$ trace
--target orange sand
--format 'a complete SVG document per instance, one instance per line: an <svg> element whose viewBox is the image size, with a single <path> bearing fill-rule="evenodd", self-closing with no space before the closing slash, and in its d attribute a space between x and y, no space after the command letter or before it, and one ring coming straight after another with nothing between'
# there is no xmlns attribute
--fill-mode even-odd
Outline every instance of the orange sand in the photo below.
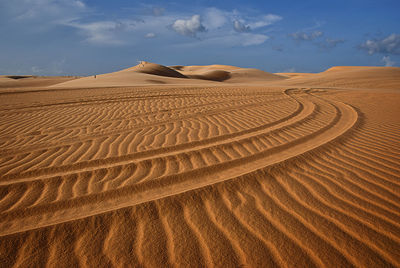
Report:
<svg viewBox="0 0 400 268"><path fill-rule="evenodd" d="M322 267L381 267L400 266L400 68L358 67L335 67L318 74L273 74L257 70L220 65L204 66L164 66L143 62L137 66L118 72L77 79L67 78L0 78L0 267L34 267L38 266L83 267L163 267L168 266L189 267L213 266L234 267L244 265L250 267Z"/></svg>

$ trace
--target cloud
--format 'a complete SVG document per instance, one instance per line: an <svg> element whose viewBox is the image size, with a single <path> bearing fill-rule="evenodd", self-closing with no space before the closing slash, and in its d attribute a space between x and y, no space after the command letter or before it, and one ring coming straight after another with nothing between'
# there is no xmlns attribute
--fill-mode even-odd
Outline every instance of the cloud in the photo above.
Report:
<svg viewBox="0 0 400 268"><path fill-rule="evenodd" d="M326 45L327 43L329 47L336 47L337 45L346 42L342 39L333 39L327 38L325 39Z"/></svg>
<svg viewBox="0 0 400 268"><path fill-rule="evenodd" d="M117 33L123 31L127 29L129 25L127 22L103 21L98 21L96 22L87 23L75 22L65 22L64 25L72 27L78 29L82 34L86 36L85 40L89 43L101 45L121 45L125 43L114 35Z"/></svg>
<svg viewBox="0 0 400 268"><path fill-rule="evenodd" d="M185 36L197 37L201 34L201 40L197 38L192 40L186 39L188 43L206 40L217 43L222 47L237 46L250 46L264 43L269 37L262 28L272 24L283 18L275 14L250 13L242 11L219 9L215 7L200 9L196 15L181 11L165 14L165 8L156 6L148 6L129 9L129 14L123 13L125 17L111 17L106 14L99 14L97 10L88 5L89 1L83 0L15 0L2 2L0 9L0 24L4 21L11 25L11 20L16 20L11 29L22 34L40 31L48 32L48 36L64 31L64 33L79 36L83 42L93 45L112 46L130 45L134 44L139 46L144 39L156 37L171 46L179 42L186 42L182 38L178 39L175 33Z"/></svg>
<svg viewBox="0 0 400 268"><path fill-rule="evenodd" d="M242 36L243 40L242 38L241 45L244 46L248 46L259 45L265 42L269 37L265 35L261 34L257 34L243 33Z"/></svg>
<svg viewBox="0 0 400 268"><path fill-rule="evenodd" d="M174 31L182 35L188 36L195 37L198 32L205 32L206 28L202 25L200 15L193 15L190 19L186 20L180 19L176 20L171 26Z"/></svg>
<svg viewBox="0 0 400 268"><path fill-rule="evenodd" d="M311 41L316 39L317 38L322 36L324 32L317 30L310 33L302 32L290 33L289 36L294 40L299 42L300 41Z"/></svg>
<svg viewBox="0 0 400 268"><path fill-rule="evenodd" d="M336 47L336 46L345 42L343 39L334 39L326 38L325 40L317 44L321 49L331 49Z"/></svg>
<svg viewBox="0 0 400 268"><path fill-rule="evenodd" d="M72 21L87 16L91 13L91 9L86 5L84 1L76 0L24 0L2 1L0 0L0 29L4 24L10 31L17 32L19 36L21 36L39 33L42 34L53 31L60 30L56 28L58 27L66 22Z"/></svg>
<svg viewBox="0 0 400 268"><path fill-rule="evenodd" d="M302 29L302 32L310 32L317 29L321 28L325 23L324 21L316 21L315 20L314 25Z"/></svg>
<svg viewBox="0 0 400 268"><path fill-rule="evenodd" d="M292 33L290 33L287 35L299 44L304 41L310 42L314 45L318 47L322 50L328 50L332 49L336 47L340 44L346 42L342 39L335 39L327 37L323 39L321 38L325 33L321 30L318 29L324 24L321 22L316 22L313 26L305 28L299 31Z"/></svg>
<svg viewBox="0 0 400 268"><path fill-rule="evenodd" d="M243 47L259 45L264 43L270 38L267 36L262 34L246 33L233 33L229 35L218 36L191 42L192 43L179 44L178 47L183 47L187 48L198 47L217 46L222 47Z"/></svg>
<svg viewBox="0 0 400 268"><path fill-rule="evenodd" d="M372 55L373 54L378 53L389 54L400 55L400 34L394 34L394 33L385 38L379 39L368 40L360 45L359 48L362 49L367 50L368 54Z"/></svg>
<svg viewBox="0 0 400 268"><path fill-rule="evenodd" d="M204 23L203 21L204 26L208 29L217 29L223 26L227 23L229 15L229 13L225 11L220 10L216 8L210 8L208 9L207 9L204 15Z"/></svg>
<svg viewBox="0 0 400 268"><path fill-rule="evenodd" d="M155 33L148 33L144 36L147 38L152 38L156 37Z"/></svg>
<svg viewBox="0 0 400 268"><path fill-rule="evenodd" d="M389 56L384 56L382 59L382 63L383 61L386 67L391 67L395 65L395 62L391 60Z"/></svg>
<svg viewBox="0 0 400 268"><path fill-rule="evenodd" d="M255 21L248 24L250 25L248 25L251 29L255 29L265 27L273 24L283 19L282 17L274 14L268 14L263 16L262 16Z"/></svg>
<svg viewBox="0 0 400 268"><path fill-rule="evenodd" d="M12 1L8 1L4 4L3 8L7 10L9 16L15 21L24 21L28 20L33 21L33 20L42 21L51 21L73 17L78 15L79 13L87 11L87 6L83 1L79 0L56 0L58 1L50 0L14 0Z"/></svg>
<svg viewBox="0 0 400 268"><path fill-rule="evenodd" d="M77 1L73 1L74 5L80 8L85 8L86 6L82 1L76 0Z"/></svg>
<svg viewBox="0 0 400 268"><path fill-rule="evenodd" d="M311 30L320 27L321 23L317 23L315 26L293 33L288 34L289 38L290 37L298 43L305 41L310 42L314 45L318 47L322 50L328 50L332 49L345 42L345 40L341 39L334 39L328 37L324 39L320 38L324 35L324 32L320 30L316 30L310 31Z"/></svg>
<svg viewBox="0 0 400 268"><path fill-rule="evenodd" d="M245 19L239 19L236 17L242 17L239 12L234 12L237 14L234 14L233 27L235 31L240 33L247 32L271 25L283 19L281 18L283 17L273 14L269 14L257 17L249 17Z"/></svg>
<svg viewBox="0 0 400 268"><path fill-rule="evenodd" d="M239 33L246 32L250 32L251 30L250 26L246 25L238 20L235 20L233 23L233 27L236 32L241 32Z"/></svg>

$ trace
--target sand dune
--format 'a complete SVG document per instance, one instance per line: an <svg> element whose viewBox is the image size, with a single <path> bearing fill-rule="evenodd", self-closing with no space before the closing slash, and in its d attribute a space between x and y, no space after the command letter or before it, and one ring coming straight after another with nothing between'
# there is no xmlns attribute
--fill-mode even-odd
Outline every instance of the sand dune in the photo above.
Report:
<svg viewBox="0 0 400 268"><path fill-rule="evenodd" d="M153 63L145 62L141 62L133 67L112 73L104 74L81 78L77 80L58 84L53 87L58 88L82 88L105 87L127 86L138 85L142 86L147 85L161 85L165 84L170 85L199 85L204 86L209 84L214 81L216 86L222 82L226 82L244 84L264 83L270 81L287 79L287 77L282 76L262 71L257 69L245 68L241 68L233 66L220 65L200 66L173 66L169 67Z"/></svg>
<svg viewBox="0 0 400 268"><path fill-rule="evenodd" d="M316 74L314 73L274 73L277 75L283 76L289 78L297 78L311 76Z"/></svg>
<svg viewBox="0 0 400 268"><path fill-rule="evenodd" d="M145 62L141 61L137 66L120 71L121 72L135 72L153 75L164 76L168 77L183 78L187 78L186 76L175 70L171 68L161 65L153 63Z"/></svg>
<svg viewBox="0 0 400 268"><path fill-rule="evenodd" d="M86 266L135 266L154 267L177 266L322 267L400 267L400 108L396 68L333 68L322 73L309 76L286 78L256 70L221 65L203 66L165 66L150 64L144 67L138 66L113 73L73 80L37 91L1 92L0 99L0 267L61 266L65 267ZM373 87L354 90L342 88L354 85L365 87L374 81ZM335 76L342 86L335 88L323 86L334 82Z"/></svg>
<svg viewBox="0 0 400 268"><path fill-rule="evenodd" d="M239 83L248 83L261 82L286 79L286 77L281 76L277 74L268 73L257 69L247 68L241 68L233 66L221 65L211 65L207 66L172 66L172 68L187 76L187 77L207 80L220 81Z"/></svg>
<svg viewBox="0 0 400 268"><path fill-rule="evenodd" d="M207 71L199 73L189 74L187 74L187 77L197 79L209 80L214 81L219 81L221 82L231 78L231 73L227 71L221 70L207 70Z"/></svg>
<svg viewBox="0 0 400 268"><path fill-rule="evenodd" d="M31 91L58 84L76 79L78 77L69 76L61 77L63 76L57 77L34 76L28 75L0 75L0 95L7 91L7 93L12 92L27 91Z"/></svg>
<svg viewBox="0 0 400 268"><path fill-rule="evenodd" d="M288 85L318 87L341 87L348 88L381 89L399 89L400 79L400 67L368 67L346 66L339 66L337 67L333 67L323 72L315 74L302 74L298 75L292 74L286 74L282 73L281 75L290 77L292 78L283 82Z"/></svg>

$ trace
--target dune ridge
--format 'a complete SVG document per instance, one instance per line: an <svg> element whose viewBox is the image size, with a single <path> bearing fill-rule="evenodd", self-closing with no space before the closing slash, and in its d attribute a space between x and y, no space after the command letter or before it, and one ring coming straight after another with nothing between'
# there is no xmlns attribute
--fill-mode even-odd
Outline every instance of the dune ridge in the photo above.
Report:
<svg viewBox="0 0 400 268"><path fill-rule="evenodd" d="M168 77L181 78L187 78L187 77L178 71L175 70L165 66L153 63L146 62L142 60L139 64L133 67L120 71L118 72L135 72L153 75L164 76Z"/></svg>
<svg viewBox="0 0 400 268"><path fill-rule="evenodd" d="M271 79L263 83L246 84L231 82L243 75L251 82L249 70L228 66L160 66L150 64L145 71L159 74L138 73L134 67L109 75L115 79L127 76L140 78L153 76L164 81L171 79L185 80L187 84L86 88L91 78L73 79L74 89L70 90L60 84L42 90L0 94L0 165L0 267L54 266L116 267L133 266L154 267L177 266L324 267L400 267L400 146L399 95L393 74L397 69L334 68L318 75L329 83L329 77L347 77L353 72L356 79L344 81L349 85L369 85L370 81L392 77L390 81L371 88L352 90L329 88L322 85L304 86L313 75L301 78ZM223 82L189 78L195 73L199 75L222 70L231 76Z"/></svg>

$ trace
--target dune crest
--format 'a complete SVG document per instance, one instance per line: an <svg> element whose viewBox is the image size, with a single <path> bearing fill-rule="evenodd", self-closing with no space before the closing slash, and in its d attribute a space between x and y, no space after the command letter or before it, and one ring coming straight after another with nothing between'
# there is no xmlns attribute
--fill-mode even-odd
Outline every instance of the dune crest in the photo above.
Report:
<svg viewBox="0 0 400 268"><path fill-rule="evenodd" d="M179 78L187 78L186 76L175 70L162 65L141 61L139 64L133 67L119 71L120 72L134 72L148 74L153 75L170 77Z"/></svg>

